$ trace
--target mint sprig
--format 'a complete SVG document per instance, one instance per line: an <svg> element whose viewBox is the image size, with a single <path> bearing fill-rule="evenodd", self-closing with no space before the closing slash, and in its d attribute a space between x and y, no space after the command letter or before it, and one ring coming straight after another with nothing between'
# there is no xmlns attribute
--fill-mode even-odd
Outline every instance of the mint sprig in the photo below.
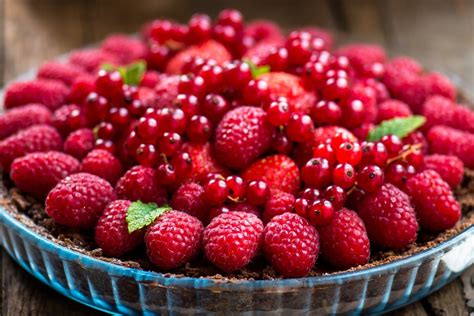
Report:
<svg viewBox="0 0 474 316"><path fill-rule="evenodd" d="M135 201L137 202L132 202L127 211L126 220L128 227L128 232L132 233L145 227L151 224L159 217L172 209L168 205L164 205L159 207L156 203L144 203L140 201Z"/></svg>
<svg viewBox="0 0 474 316"><path fill-rule="evenodd" d="M396 118L388 120L383 121L380 125L375 126L369 133L367 140L370 141L375 141L380 140L383 136L388 135L394 135L403 138L423 125L426 121L424 116L413 115L415 116L411 116L400 118Z"/></svg>
<svg viewBox="0 0 474 316"><path fill-rule="evenodd" d="M244 59L244 62L248 64L249 65L253 80L254 79L263 74L268 73L271 71L271 67L268 65L266 65L258 66L248 59Z"/></svg>
<svg viewBox="0 0 474 316"><path fill-rule="evenodd" d="M121 74L124 84L136 86L140 84L141 81L146 70L146 61L140 60L131 64L122 66L116 66L110 63L106 63L101 65L101 69L108 71L113 71L117 70Z"/></svg>

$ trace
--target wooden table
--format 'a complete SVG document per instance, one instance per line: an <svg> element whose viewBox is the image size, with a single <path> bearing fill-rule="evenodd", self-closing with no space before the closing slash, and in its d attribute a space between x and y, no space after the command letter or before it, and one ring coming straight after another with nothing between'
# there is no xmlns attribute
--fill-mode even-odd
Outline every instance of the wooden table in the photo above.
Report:
<svg viewBox="0 0 474 316"><path fill-rule="evenodd" d="M110 32L135 32L143 22L156 17L171 17L184 22L193 12L200 11L215 15L220 9L232 6L242 10L249 19L263 17L277 20L285 28L311 24L329 28L348 35L351 39L380 43L395 55L400 53L418 58L428 68L459 75L467 89L474 93L474 0L387 0L328 0L324 1L252 0L231 1L215 0L200 1L184 0L143 0L139 1L117 0L0 0L0 85L32 67L38 66L44 60L101 39ZM2 315L66 315L101 314L63 297L34 279L13 262L6 253L0 254L2 289L0 301ZM401 315L467 315L474 310L474 267L463 275L464 283L459 279L423 300L393 313Z"/></svg>

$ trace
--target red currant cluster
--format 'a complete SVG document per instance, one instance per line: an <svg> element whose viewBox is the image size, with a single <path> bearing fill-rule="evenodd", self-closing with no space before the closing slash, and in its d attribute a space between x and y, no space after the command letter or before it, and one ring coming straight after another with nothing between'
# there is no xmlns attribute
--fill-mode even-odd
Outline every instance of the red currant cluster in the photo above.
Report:
<svg viewBox="0 0 474 316"><path fill-rule="evenodd" d="M334 137L319 145L314 149L313 156L301 169L302 178L307 187L295 201L295 212L305 217L315 226L326 225L332 220L333 214L344 206L348 197L356 199L362 192L369 193L377 192L384 182L389 182L404 190L407 179L418 171L423 166L423 155L420 144L414 144L405 143L395 135L385 135L380 141L374 142L365 141L360 143L349 133L337 133Z"/></svg>

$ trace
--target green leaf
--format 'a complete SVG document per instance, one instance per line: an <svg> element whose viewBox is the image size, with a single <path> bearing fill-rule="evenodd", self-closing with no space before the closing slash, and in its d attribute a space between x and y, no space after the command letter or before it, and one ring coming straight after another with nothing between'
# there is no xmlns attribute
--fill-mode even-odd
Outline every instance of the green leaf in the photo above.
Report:
<svg viewBox="0 0 474 316"><path fill-rule="evenodd" d="M372 129L369 133L367 140L370 141L375 141L380 140L383 136L388 135L395 135L401 138L406 136L420 127L424 124L426 120L424 116L413 115L415 116L404 117L402 118L396 118L384 121L379 125Z"/></svg>
<svg viewBox="0 0 474 316"><path fill-rule="evenodd" d="M135 201L137 202L132 202L127 211L126 219L128 226L128 232L131 233L135 231L139 230L151 224L159 217L171 209L168 205L164 205L159 207L156 203L143 203L140 201Z"/></svg>
<svg viewBox="0 0 474 316"><path fill-rule="evenodd" d="M249 65L252 76L254 79L263 74L268 73L271 71L271 67L268 65L258 66L248 59L244 59L244 62L248 64Z"/></svg>
<svg viewBox="0 0 474 316"><path fill-rule="evenodd" d="M135 86L140 84L141 81L146 70L146 65L145 61L140 60L129 65L121 66L116 66L110 63L106 63L101 65L101 69L108 71L113 71L117 70L121 74L124 84L131 85Z"/></svg>

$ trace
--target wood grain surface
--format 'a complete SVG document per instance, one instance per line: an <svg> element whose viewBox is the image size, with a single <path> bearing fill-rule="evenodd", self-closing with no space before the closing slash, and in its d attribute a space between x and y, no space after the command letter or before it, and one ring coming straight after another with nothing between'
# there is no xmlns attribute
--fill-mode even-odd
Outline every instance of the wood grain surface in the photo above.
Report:
<svg viewBox="0 0 474 316"><path fill-rule="evenodd" d="M292 0L243 0L239 1L219 0L144 0L138 1L114 0L0 0L0 85L32 67L38 66L41 62L78 47L98 41L111 32L135 32L144 21L159 17L170 17L183 22L194 12L199 11L214 15L224 7L234 7L243 11L247 18L267 18L276 20L285 28L306 25L316 25L334 30L341 34L344 41L367 41L384 45L390 53L409 55L419 60L429 68L456 75L468 90L474 91L474 0ZM29 275L13 262L6 253L0 253L2 293L0 297L1 315L95 315L99 313L61 296ZM474 312L474 266L464 275L444 288L421 301L391 313L392 315L467 315Z"/></svg>

